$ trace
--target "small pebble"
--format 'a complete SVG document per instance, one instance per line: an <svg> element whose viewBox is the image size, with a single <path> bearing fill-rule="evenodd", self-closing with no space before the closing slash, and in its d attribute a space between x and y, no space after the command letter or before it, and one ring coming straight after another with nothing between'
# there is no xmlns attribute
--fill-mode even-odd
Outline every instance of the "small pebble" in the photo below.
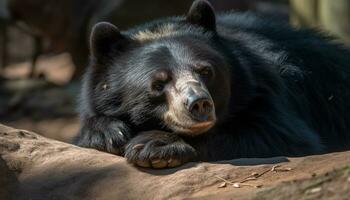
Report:
<svg viewBox="0 0 350 200"><path fill-rule="evenodd" d="M240 188L240 184L238 183L234 183L233 186L235 188Z"/></svg>
<svg viewBox="0 0 350 200"><path fill-rule="evenodd" d="M307 193L314 194L312 193L317 193L321 191L321 187L317 187L315 188L314 188L308 191Z"/></svg>
<svg viewBox="0 0 350 200"><path fill-rule="evenodd" d="M227 184L228 183L224 182L217 187L219 188L223 188L227 186Z"/></svg>

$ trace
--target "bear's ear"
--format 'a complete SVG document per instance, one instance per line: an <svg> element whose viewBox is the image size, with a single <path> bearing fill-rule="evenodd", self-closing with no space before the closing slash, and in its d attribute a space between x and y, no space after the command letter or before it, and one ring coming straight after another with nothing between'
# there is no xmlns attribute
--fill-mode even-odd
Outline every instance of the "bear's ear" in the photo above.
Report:
<svg viewBox="0 0 350 200"><path fill-rule="evenodd" d="M216 29L216 19L214 10L212 6L208 1L204 0L198 0L194 1L187 15L187 20L189 23L201 26L209 30L215 31Z"/></svg>
<svg viewBox="0 0 350 200"><path fill-rule="evenodd" d="M107 59L110 55L115 54L121 51L126 48L130 41L128 37L123 35L119 30L117 27L110 23L106 22L102 22L98 23L93 27L92 32L90 38L90 50L91 56L95 59L99 61L103 61L105 57Z"/></svg>

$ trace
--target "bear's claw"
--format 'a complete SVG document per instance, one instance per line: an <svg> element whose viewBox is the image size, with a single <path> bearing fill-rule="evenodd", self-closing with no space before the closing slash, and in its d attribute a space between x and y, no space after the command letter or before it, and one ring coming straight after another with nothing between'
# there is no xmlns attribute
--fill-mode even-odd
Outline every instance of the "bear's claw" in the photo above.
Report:
<svg viewBox="0 0 350 200"><path fill-rule="evenodd" d="M92 148L118 155L123 155L123 149L125 145L129 141L130 135L127 126L123 122L119 121L115 121L108 119L100 117L101 118L94 118L86 119L85 123L81 130L79 135L74 139L74 143L78 145L83 147Z"/></svg>
<svg viewBox="0 0 350 200"><path fill-rule="evenodd" d="M125 157L127 158L128 162L136 165L140 167L155 168L157 169L162 168L167 168L176 167L181 165L194 159L196 155L195 150L190 145L186 143L179 137L177 135L159 131L153 131L141 133L137 136L131 140L125 149Z"/></svg>

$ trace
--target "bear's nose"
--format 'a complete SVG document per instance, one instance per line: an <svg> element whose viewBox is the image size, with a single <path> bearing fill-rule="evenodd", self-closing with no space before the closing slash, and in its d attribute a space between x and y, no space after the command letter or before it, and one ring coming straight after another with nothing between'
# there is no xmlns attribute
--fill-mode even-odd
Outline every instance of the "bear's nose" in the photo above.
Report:
<svg viewBox="0 0 350 200"><path fill-rule="evenodd" d="M191 91L193 92L190 92L185 103L185 105L188 110L191 114L194 119L198 121L208 121L212 119L213 115L213 103L211 99L208 95L203 92L197 92Z"/></svg>
<svg viewBox="0 0 350 200"><path fill-rule="evenodd" d="M201 121L209 121L212 115L213 107L211 101L208 99L203 98L201 99L197 99L193 101L190 105L189 110L192 115L196 120Z"/></svg>

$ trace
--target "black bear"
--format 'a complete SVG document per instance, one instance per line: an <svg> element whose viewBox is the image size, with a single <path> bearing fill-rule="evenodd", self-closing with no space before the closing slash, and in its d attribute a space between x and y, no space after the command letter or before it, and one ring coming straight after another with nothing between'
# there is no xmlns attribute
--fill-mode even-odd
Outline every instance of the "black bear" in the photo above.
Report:
<svg viewBox="0 0 350 200"><path fill-rule="evenodd" d="M156 168L173 167L189 161L212 161L245 157L298 156L342 150L350 147L350 51L341 45L334 43L327 36L307 30L295 30L287 25L275 23L270 20L261 19L251 13L227 13L216 16L210 4L204 0L196 0L185 17L173 17L156 21L142 25L124 32L109 23L99 23L94 27L91 37L91 62L84 79L80 104L82 127L74 142L79 145L125 156L129 162L139 166Z"/></svg>

